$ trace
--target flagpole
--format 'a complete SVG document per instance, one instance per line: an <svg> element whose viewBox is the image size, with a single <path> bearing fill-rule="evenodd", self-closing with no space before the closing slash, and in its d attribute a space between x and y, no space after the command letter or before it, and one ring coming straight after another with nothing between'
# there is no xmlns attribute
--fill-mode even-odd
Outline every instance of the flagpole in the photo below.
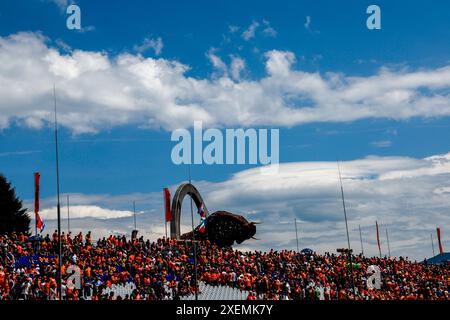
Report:
<svg viewBox="0 0 450 320"><path fill-rule="evenodd" d="M56 98L56 89L54 84L53 90L54 100L54 121L55 131L54 129L55 137L55 145L56 167L56 173L57 195L57 220L58 242L58 258L59 262L58 269L58 290L59 300L62 300L62 252L61 229L61 223L60 200L60 188L59 165L59 160L58 137L57 113Z"/></svg>
<svg viewBox="0 0 450 320"><path fill-rule="evenodd" d="M297 226L297 222L296 218L294 219L295 227L296 240L297 248L297 252L299 252L299 244L298 237Z"/></svg>
<svg viewBox="0 0 450 320"><path fill-rule="evenodd" d="M165 238L167 239L168 238L167 231L167 221L165 221Z"/></svg>
<svg viewBox="0 0 450 320"><path fill-rule="evenodd" d="M355 288L355 284L353 272L352 256L350 242L348 227L347 215L346 210L344 194L342 182L341 172L340 169L339 162L337 162L338 168L339 178L341 190L341 194L343 207L345 221L346 231L348 246L348 252L350 267L351 276L352 280L353 294L356 295Z"/></svg>
<svg viewBox="0 0 450 320"><path fill-rule="evenodd" d="M163 207L164 217L165 233L166 241L168 236L167 233L167 228L166 211L166 194L164 188L163 189Z"/></svg>
<svg viewBox="0 0 450 320"><path fill-rule="evenodd" d="M192 221L192 239L194 254L194 274L195 280L195 300L198 300L198 293L197 274L197 251L195 239L195 233L194 222L193 211L192 194L190 197L191 223ZM191 184L191 175L190 164L188 168L189 170L189 184Z"/></svg>
<svg viewBox="0 0 450 320"><path fill-rule="evenodd" d="M67 219L68 227L68 235L70 232L70 204L69 195L67 195L67 217L68 221Z"/></svg>
<svg viewBox="0 0 450 320"><path fill-rule="evenodd" d="M37 214L35 209L35 236L37 236ZM34 175L35 194L35 208L36 206L36 187L37 189L36 182L36 172Z"/></svg>
<svg viewBox="0 0 450 320"><path fill-rule="evenodd" d="M390 246L388 233L388 229L386 228L387 245L388 247L388 256L390 257L391 255L390 250Z"/></svg>
<svg viewBox="0 0 450 320"><path fill-rule="evenodd" d="M360 238L361 248L361 252L364 257L364 253L363 244L362 237L361 228L359 224L359 232Z"/></svg>
<svg viewBox="0 0 450 320"><path fill-rule="evenodd" d="M137 230L136 217L135 201L133 201L133 208L134 216L133 214L134 218L134 230Z"/></svg>
<svg viewBox="0 0 450 320"><path fill-rule="evenodd" d="M35 220L35 235L38 236L38 217L40 209L39 210L40 192L40 174L39 172L35 172L34 175L34 191L35 200L34 204Z"/></svg>

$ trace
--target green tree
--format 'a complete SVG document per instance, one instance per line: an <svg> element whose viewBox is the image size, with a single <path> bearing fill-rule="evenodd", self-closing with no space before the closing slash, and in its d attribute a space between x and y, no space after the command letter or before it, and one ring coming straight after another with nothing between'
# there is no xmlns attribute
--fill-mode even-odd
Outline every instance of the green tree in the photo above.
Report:
<svg viewBox="0 0 450 320"><path fill-rule="evenodd" d="M16 195L15 189L12 186L2 174L0 174L0 234L15 232L29 232L30 218L27 213L27 209L23 207L22 202Z"/></svg>

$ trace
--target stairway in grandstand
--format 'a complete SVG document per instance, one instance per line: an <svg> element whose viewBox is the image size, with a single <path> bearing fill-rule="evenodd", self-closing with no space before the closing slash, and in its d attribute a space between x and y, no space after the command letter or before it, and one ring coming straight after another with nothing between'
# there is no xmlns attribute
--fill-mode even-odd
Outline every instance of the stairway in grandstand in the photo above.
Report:
<svg viewBox="0 0 450 320"><path fill-rule="evenodd" d="M199 286L200 292L198 295L198 300L246 300L249 293L248 291L244 291L239 289L226 286L214 286L208 285L203 282L199 282ZM181 300L195 300L195 296L196 295L192 294L187 296L181 297Z"/></svg>

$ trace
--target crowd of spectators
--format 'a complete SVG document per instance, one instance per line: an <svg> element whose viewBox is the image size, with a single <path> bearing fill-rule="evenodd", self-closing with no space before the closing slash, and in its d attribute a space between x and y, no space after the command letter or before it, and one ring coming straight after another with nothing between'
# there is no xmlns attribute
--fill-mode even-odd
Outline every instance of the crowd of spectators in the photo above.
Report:
<svg viewBox="0 0 450 320"><path fill-rule="evenodd" d="M450 267L446 265L437 266L411 261L405 258L369 258L354 254L351 269L346 254L304 254L289 250L263 252L259 251L243 252L229 248L221 248L207 241L197 242L197 271L199 280L211 285L235 287L249 292L248 299L281 300L354 300L450 300ZM90 232L84 235L80 233L73 237L62 233L62 278L61 295L63 299L72 300L88 299L93 300L163 300L176 299L195 292L194 267L191 243L163 238L153 242L140 238L127 240L124 236L110 236L93 242ZM28 299L35 300L54 300L58 298L59 263L58 258L58 236L56 232L51 236L47 235L39 241L32 241L28 235L20 234L0 235L0 300ZM371 265L379 266L381 273L381 289L375 289L367 287L367 268ZM126 296L118 296L108 289L115 285L131 284L136 288ZM79 267L81 280L79 289L72 287L71 265Z"/></svg>

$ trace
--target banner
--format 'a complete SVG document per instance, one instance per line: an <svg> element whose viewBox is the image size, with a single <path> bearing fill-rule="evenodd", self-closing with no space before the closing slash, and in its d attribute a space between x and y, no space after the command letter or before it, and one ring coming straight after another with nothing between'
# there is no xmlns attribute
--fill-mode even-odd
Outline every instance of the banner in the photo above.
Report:
<svg viewBox="0 0 450 320"><path fill-rule="evenodd" d="M39 212L39 205L40 187L40 174L41 173L37 172L34 174L35 190L35 197L34 210L35 214L38 214Z"/></svg>
<svg viewBox="0 0 450 320"><path fill-rule="evenodd" d="M437 229L437 235L439 247L440 255L443 255L444 251L443 253L443 249L441 241L441 234L439 226Z"/></svg>
<svg viewBox="0 0 450 320"><path fill-rule="evenodd" d="M198 213L201 217L201 221L199 226L198 226L200 234L201 233L205 233L206 229L206 215L204 209L204 207L203 202L200 207L198 209Z"/></svg>
<svg viewBox="0 0 450 320"><path fill-rule="evenodd" d="M170 192L168 188L164 188L164 194L165 212L165 221L168 222L172 220L171 210L170 199Z"/></svg>
<svg viewBox="0 0 450 320"><path fill-rule="evenodd" d="M376 222L376 229L377 243L379 251L380 256L381 258L381 249L380 240L379 233L379 229L377 221Z"/></svg>
<svg viewBox="0 0 450 320"><path fill-rule="evenodd" d="M41 234L45 227L45 225L42 220L39 213L40 205L39 198L40 200L40 174L41 173L37 172L34 174L35 192L35 202L34 206L36 229L36 234L38 228Z"/></svg>

